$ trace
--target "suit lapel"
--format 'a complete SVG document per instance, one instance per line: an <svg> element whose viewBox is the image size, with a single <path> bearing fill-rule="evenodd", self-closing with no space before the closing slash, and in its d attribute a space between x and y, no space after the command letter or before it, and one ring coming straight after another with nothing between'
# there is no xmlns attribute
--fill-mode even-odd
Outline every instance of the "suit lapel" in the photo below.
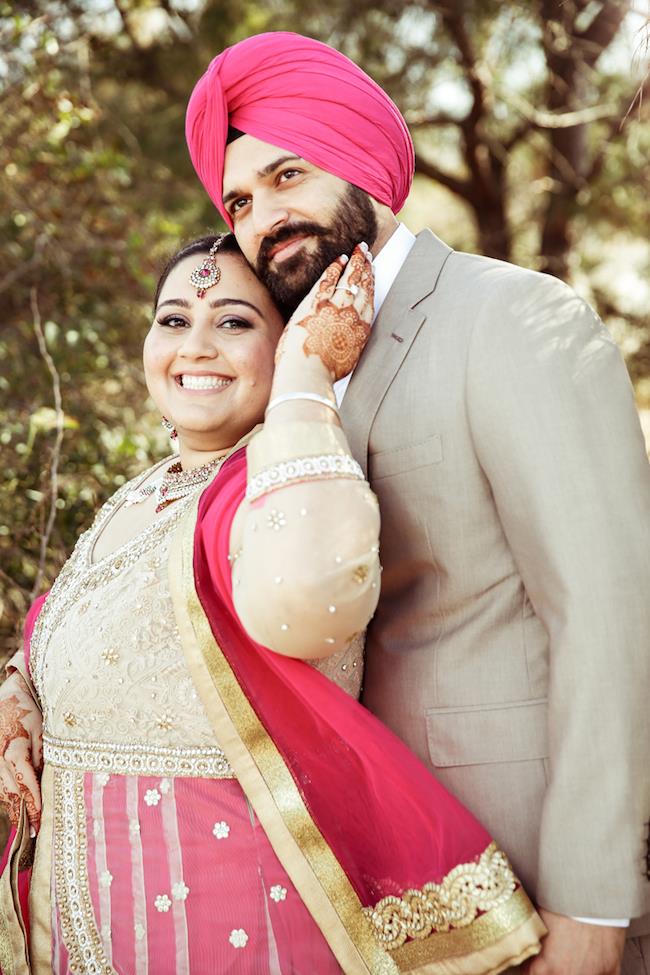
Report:
<svg viewBox="0 0 650 975"><path fill-rule="evenodd" d="M341 406L341 419L353 454L367 475L369 435L375 416L386 393L427 316L418 306L420 302L434 291L442 268L452 250L426 229L420 234L389 292L374 324L368 344L352 377Z"/></svg>

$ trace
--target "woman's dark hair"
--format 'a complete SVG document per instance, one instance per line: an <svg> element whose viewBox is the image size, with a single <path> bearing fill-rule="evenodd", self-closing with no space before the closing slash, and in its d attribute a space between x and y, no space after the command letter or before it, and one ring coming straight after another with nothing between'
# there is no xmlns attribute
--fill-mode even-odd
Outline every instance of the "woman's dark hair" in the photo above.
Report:
<svg viewBox="0 0 650 975"><path fill-rule="evenodd" d="M192 241L185 245L168 260L160 276L156 287L154 299L154 311L157 306L161 290L168 276L175 266L185 258L195 254L207 254L221 235L208 235ZM243 256L235 237L231 232L222 237L218 252L220 254L229 253Z"/></svg>

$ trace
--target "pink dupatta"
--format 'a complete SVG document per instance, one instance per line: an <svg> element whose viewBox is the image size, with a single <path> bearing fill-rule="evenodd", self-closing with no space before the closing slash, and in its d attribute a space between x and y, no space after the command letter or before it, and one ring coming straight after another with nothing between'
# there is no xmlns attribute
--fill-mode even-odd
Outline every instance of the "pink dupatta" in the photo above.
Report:
<svg viewBox="0 0 650 975"><path fill-rule="evenodd" d="M33 849L24 803L21 803L20 821L17 828L12 825L0 863L0 973L15 973L19 975L29 970L24 946L29 943L29 916L28 907ZM36 620L46 598L45 594L36 599L30 608L24 625L24 653L26 664L29 670L30 642Z"/></svg>
<svg viewBox="0 0 650 975"><path fill-rule="evenodd" d="M172 563L174 603L188 663L221 745L279 857L346 973L393 973L408 971L431 975L479 975L498 972L538 952L544 928L504 856L472 814L448 793L405 745L361 705L307 663L277 654L252 641L240 624L233 605L228 554L231 524L246 489L246 455L241 449L230 458L184 520L175 554L182 566Z"/></svg>

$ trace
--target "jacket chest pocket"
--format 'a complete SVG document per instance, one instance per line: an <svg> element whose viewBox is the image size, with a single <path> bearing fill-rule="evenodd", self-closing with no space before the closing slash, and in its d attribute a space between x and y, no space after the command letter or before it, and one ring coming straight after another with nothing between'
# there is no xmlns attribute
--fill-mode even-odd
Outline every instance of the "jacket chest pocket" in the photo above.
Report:
<svg viewBox="0 0 650 975"><path fill-rule="evenodd" d="M371 482L440 463L443 459L442 437L439 433L415 443L405 444L391 450L381 450L371 454L369 458L369 474Z"/></svg>
<svg viewBox="0 0 650 975"><path fill-rule="evenodd" d="M508 763L543 759L548 758L547 699L538 699L504 704L475 706L456 708L430 708L425 712L429 753L433 765L440 768L498 763Z"/></svg>

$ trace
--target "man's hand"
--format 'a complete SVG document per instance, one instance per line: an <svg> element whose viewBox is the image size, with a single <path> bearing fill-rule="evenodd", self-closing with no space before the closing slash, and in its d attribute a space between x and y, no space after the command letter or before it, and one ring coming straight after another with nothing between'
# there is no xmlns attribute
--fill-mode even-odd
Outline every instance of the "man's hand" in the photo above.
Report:
<svg viewBox="0 0 650 975"><path fill-rule="evenodd" d="M9 676L0 689L0 802L6 806L12 825L17 825L21 800L25 800L28 818L33 830L38 831L41 810L40 773L42 766L42 714L21 674L16 671Z"/></svg>
<svg viewBox="0 0 650 975"><path fill-rule="evenodd" d="M524 975L620 975L627 929L581 923L571 918L540 909L539 913L548 929L548 935L542 940L542 951L538 956L523 966Z"/></svg>

